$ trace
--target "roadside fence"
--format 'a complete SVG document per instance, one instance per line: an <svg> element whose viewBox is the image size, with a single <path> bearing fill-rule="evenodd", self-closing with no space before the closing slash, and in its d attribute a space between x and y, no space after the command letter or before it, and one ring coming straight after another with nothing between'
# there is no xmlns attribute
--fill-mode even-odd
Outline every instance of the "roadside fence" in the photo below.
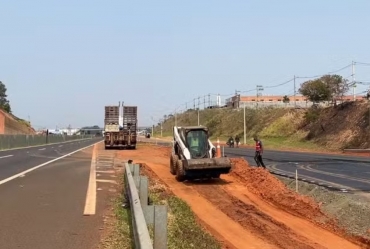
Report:
<svg viewBox="0 0 370 249"><path fill-rule="evenodd" d="M3 150L18 148L25 147L43 145L55 143L67 142L68 141L84 139L90 139L94 136L90 135L75 135L71 136L61 135L51 135L47 136L43 135L12 135L0 134L0 151Z"/></svg>

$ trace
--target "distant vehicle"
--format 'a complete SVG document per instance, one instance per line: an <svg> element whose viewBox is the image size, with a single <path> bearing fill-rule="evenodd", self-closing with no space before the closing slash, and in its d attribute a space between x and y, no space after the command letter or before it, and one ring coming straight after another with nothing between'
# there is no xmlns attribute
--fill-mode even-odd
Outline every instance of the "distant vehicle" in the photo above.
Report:
<svg viewBox="0 0 370 249"><path fill-rule="evenodd" d="M104 124L105 122L104 131L104 137L105 149L114 148L121 148L136 149L137 131L137 106L122 106L123 112L122 119L123 119L121 127L119 120L120 104L117 106L105 106L105 117Z"/></svg>

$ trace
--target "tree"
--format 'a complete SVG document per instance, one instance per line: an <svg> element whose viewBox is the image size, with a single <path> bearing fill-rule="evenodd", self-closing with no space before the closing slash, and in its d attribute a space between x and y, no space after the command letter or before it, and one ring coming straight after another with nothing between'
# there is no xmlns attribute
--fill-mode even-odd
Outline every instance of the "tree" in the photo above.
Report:
<svg viewBox="0 0 370 249"><path fill-rule="evenodd" d="M330 98L335 107L337 102L338 99L342 99L345 93L348 92L349 88L349 84L348 80L339 75L325 75L320 78L320 80L321 80L329 87L331 94Z"/></svg>
<svg viewBox="0 0 370 249"><path fill-rule="evenodd" d="M283 103L288 104L290 101L290 99L286 94L283 98Z"/></svg>
<svg viewBox="0 0 370 249"><path fill-rule="evenodd" d="M7 90L6 86L0 80L0 108L9 113L11 113L11 109L9 101L8 101L6 92Z"/></svg>
<svg viewBox="0 0 370 249"><path fill-rule="evenodd" d="M303 96L308 97L306 98L314 103L317 103L323 101L327 101L331 99L332 94L331 90L327 84L325 83L320 79L316 79L314 80L310 80L303 83L300 88L299 91Z"/></svg>

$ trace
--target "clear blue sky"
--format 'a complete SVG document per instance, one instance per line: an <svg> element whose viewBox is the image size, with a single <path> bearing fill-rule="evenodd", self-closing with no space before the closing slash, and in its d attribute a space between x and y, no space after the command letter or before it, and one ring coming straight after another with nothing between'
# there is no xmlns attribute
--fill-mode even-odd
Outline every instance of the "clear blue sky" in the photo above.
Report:
<svg viewBox="0 0 370 249"><path fill-rule="evenodd" d="M210 1L85 1L54 1L48 0L20 1L14 0L0 2L0 80L7 85L10 102L15 115L27 119L30 115L31 122L36 128L44 126L51 128L70 124L75 127L86 125L103 124L104 106L121 102L139 106L139 125L151 125L151 115L156 119L171 112L178 106L196 97L211 93L230 94L237 90L249 90L260 84L265 86L279 84L296 76L308 76L322 74L349 65L351 61L370 62L370 51L369 16L370 0L322 1L260 1ZM264 94L293 94L293 83L281 87L265 89ZM356 79L370 82L370 67L356 66ZM351 68L339 72L346 77L351 75ZM357 91L364 91L367 86L361 86ZM303 80L297 80L298 86Z"/></svg>

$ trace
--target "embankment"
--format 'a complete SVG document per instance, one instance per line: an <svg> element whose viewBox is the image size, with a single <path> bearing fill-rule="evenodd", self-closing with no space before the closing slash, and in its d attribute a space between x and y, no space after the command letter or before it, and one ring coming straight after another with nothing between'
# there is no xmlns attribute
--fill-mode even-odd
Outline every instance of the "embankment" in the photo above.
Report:
<svg viewBox="0 0 370 249"><path fill-rule="evenodd" d="M0 111L0 134L9 134L13 135L18 134L35 134L35 132L33 128L25 121L18 118L11 114L9 114L1 110Z"/></svg>
<svg viewBox="0 0 370 249"><path fill-rule="evenodd" d="M284 148L298 148L322 150L322 148L330 150L337 150L347 148L366 148L370 147L369 107L367 101L359 101L355 102L347 102L335 107L331 107L314 109L298 109L280 108L246 109L245 117L246 135L246 144L253 144L252 136L258 135L264 142L267 147ZM244 127L243 109L235 109L224 108L220 109L207 109L199 111L199 116L200 124L209 127L210 135L214 138L218 137L223 140L231 136L239 135L243 143ZM177 126L197 125L198 121L198 112L193 110L188 110L187 112L177 115ZM175 117L171 116L163 124L163 132L164 136L172 134L172 128L175 124ZM155 128L157 136L160 134L160 127Z"/></svg>

